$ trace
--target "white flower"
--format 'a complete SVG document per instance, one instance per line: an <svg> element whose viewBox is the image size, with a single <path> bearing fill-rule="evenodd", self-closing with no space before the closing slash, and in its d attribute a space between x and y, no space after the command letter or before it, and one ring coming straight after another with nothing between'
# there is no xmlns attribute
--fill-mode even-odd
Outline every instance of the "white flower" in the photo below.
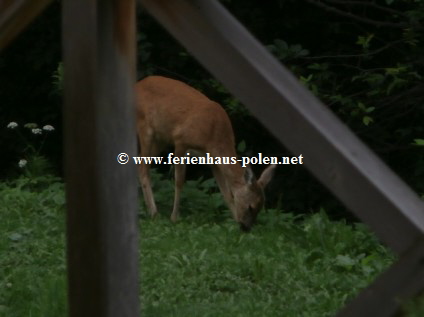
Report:
<svg viewBox="0 0 424 317"><path fill-rule="evenodd" d="M42 134L42 130L39 128L35 128L31 130L33 134Z"/></svg>
<svg viewBox="0 0 424 317"><path fill-rule="evenodd" d="M7 126L7 128L13 129L19 126L18 125L16 122L10 122Z"/></svg>
<svg viewBox="0 0 424 317"><path fill-rule="evenodd" d="M27 160L23 159L21 159L18 163L19 167L22 168L26 166L27 162Z"/></svg>
<svg viewBox="0 0 424 317"><path fill-rule="evenodd" d="M53 126L49 125L44 125L42 129L46 131L54 131L55 130Z"/></svg>

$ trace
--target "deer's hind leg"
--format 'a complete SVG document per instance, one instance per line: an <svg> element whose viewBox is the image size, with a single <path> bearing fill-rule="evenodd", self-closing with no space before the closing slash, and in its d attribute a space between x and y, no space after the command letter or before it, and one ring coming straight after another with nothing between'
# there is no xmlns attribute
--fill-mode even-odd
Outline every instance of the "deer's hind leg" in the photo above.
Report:
<svg viewBox="0 0 424 317"><path fill-rule="evenodd" d="M148 210L152 218L156 216L158 212L154 198L154 195L152 189L150 173L150 164L146 164L142 162L139 166L139 177L144 199ZM157 156L160 152L160 148L158 144L154 142L147 132L143 134L139 133L140 150L140 156L145 157L153 156Z"/></svg>

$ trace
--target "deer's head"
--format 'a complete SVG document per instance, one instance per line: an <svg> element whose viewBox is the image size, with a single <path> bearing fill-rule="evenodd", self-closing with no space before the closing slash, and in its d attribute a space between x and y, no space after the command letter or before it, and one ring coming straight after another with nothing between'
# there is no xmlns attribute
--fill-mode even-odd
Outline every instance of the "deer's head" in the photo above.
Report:
<svg viewBox="0 0 424 317"><path fill-rule="evenodd" d="M245 231L249 231L255 222L258 214L264 206L265 197L264 193L264 189L273 176L276 165L269 165L262 173L258 181L255 177L250 167L246 167L244 170L244 185L239 187L235 190L233 195L234 203L233 207L234 209L234 215L236 220L240 225L241 230Z"/></svg>

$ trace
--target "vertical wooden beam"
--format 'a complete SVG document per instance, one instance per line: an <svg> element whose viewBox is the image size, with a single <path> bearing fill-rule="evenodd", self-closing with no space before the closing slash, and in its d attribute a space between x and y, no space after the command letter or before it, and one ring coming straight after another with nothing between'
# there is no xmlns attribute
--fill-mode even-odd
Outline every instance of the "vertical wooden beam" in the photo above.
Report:
<svg viewBox="0 0 424 317"><path fill-rule="evenodd" d="M125 316L138 316L138 290L137 191L136 170L133 164L121 165L117 163L117 154L124 152L131 156L136 155L135 110L133 103L133 87L135 80L135 4L133 0L63 0L63 42L65 77L65 169L67 197L67 243L69 295L69 317L98 316L110 317Z"/></svg>

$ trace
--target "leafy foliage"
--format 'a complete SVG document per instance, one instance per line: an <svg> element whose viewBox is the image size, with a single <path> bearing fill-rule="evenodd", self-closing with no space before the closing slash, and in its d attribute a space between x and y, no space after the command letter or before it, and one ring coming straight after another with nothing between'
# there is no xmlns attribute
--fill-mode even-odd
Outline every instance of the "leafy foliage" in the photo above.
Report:
<svg viewBox="0 0 424 317"><path fill-rule="evenodd" d="M17 122L11 122L6 126L10 130L8 134L14 134L17 139L20 141L15 143L17 144L21 143L20 156L20 161L15 163L15 168L19 167L22 171L22 174L30 178L34 179L39 176L48 175L51 171L50 164L46 158L40 154L50 133L55 130L53 126L49 125L44 125L43 127L39 127L36 123L26 123L22 128Z"/></svg>
<svg viewBox="0 0 424 317"><path fill-rule="evenodd" d="M52 77L56 70L61 59L60 18L60 1L52 1L52 5L47 9L20 35L5 49L0 53L0 94L1 98L0 115L0 144L2 144L2 152L8 155L0 155L0 178L16 177L16 158L22 154L22 144L15 139L17 138L6 130L6 126L10 121L23 122L29 122L48 123L57 128L56 133L51 136L52 142L47 143L41 154L48 157L51 165L55 168L56 173L60 173L61 153L61 94L56 92Z"/></svg>

